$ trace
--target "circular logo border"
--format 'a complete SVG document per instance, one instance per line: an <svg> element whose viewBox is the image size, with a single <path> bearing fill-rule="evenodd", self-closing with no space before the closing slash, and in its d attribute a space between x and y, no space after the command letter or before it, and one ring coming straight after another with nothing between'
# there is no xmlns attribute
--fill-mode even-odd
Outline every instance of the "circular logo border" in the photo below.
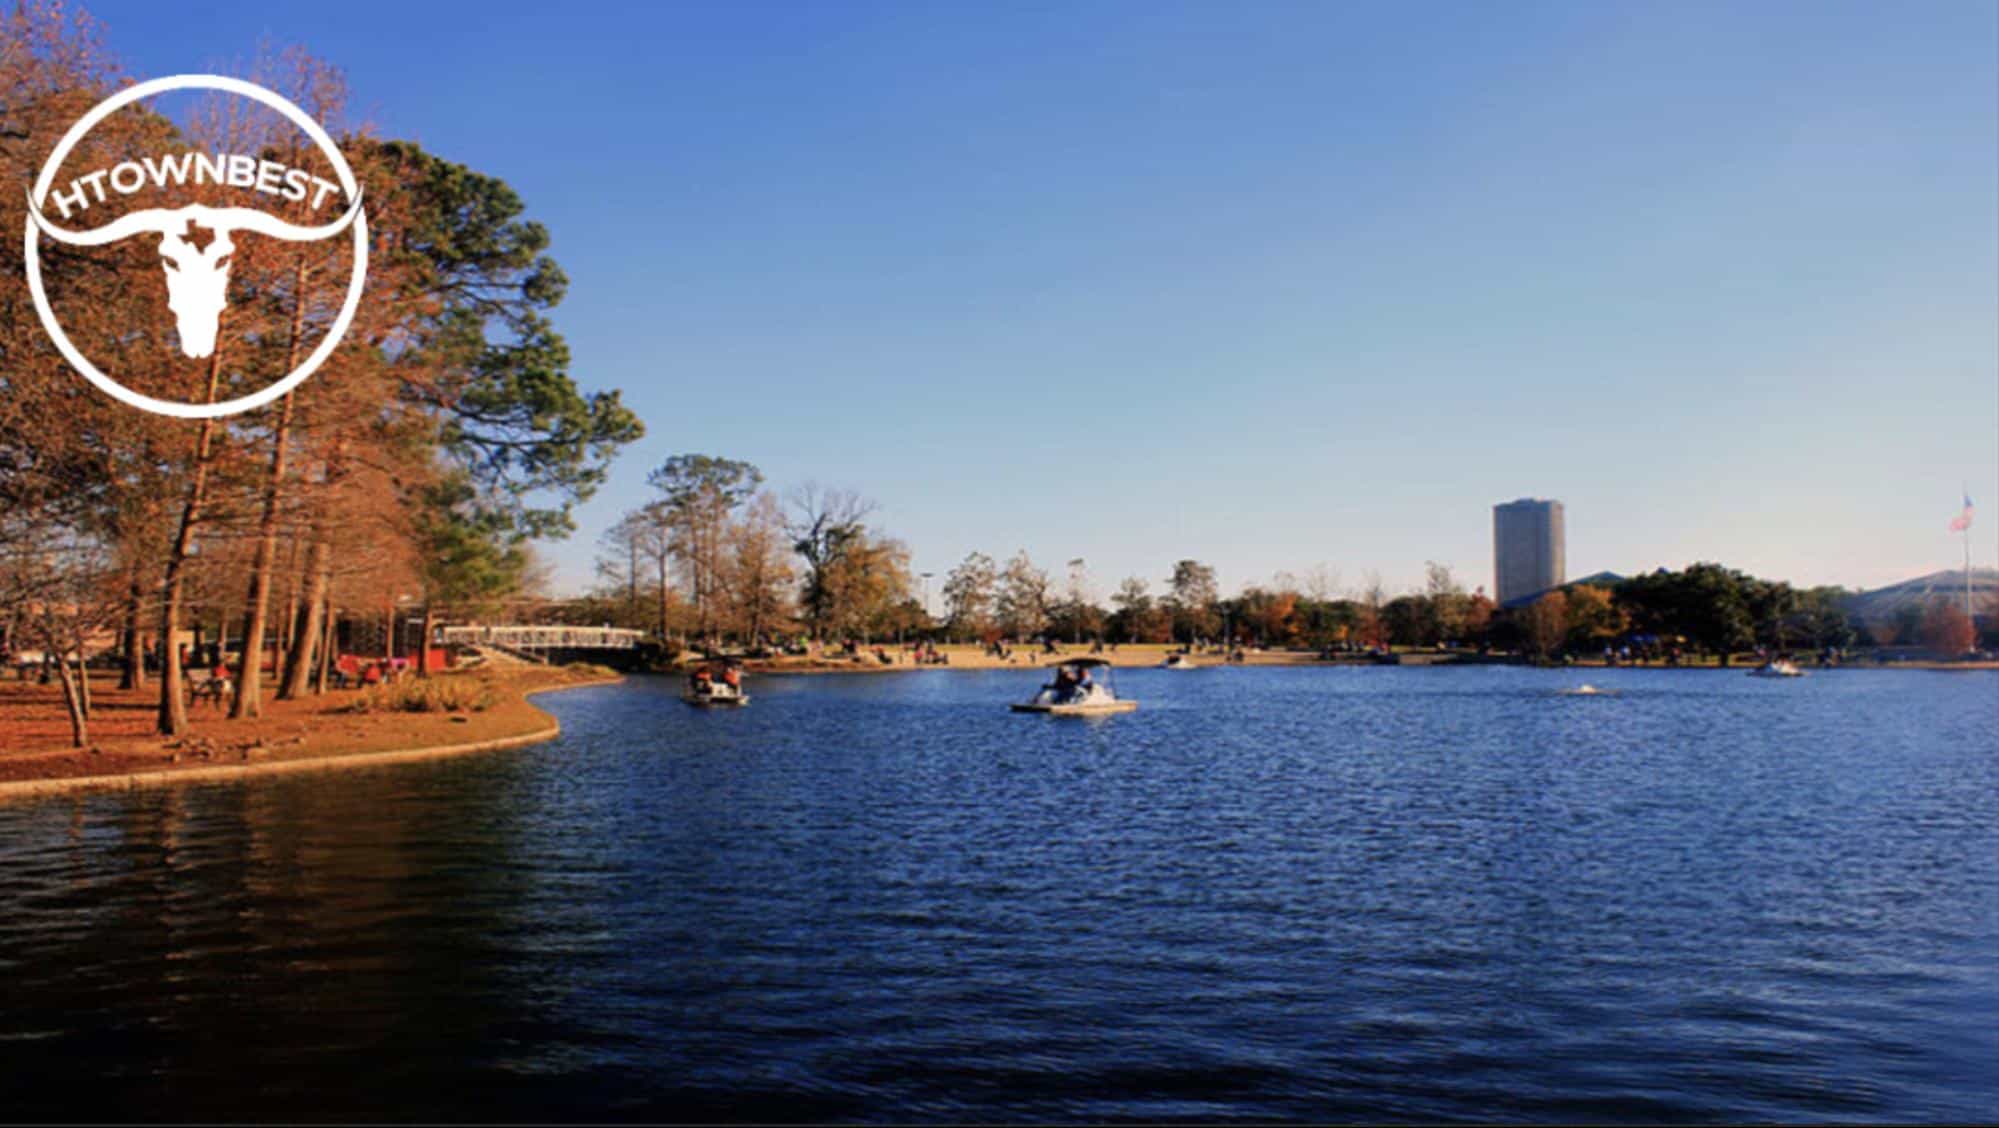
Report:
<svg viewBox="0 0 1999 1128"><path fill-rule="evenodd" d="M334 351L350 326L364 288L368 248L365 208L352 221L355 264L343 306L326 336L300 367L259 392L218 403L194 404L156 399L128 389L101 371L73 345L52 312L44 292L39 261L39 232L31 215L25 220L25 267L33 302L47 332L65 359L98 389L126 404L156 414L185 419L206 419L230 416L259 408L281 397L310 377ZM305 132L328 157L349 200L358 199L358 184L350 167L323 127L298 107L281 96L249 82L221 75L186 74L163 77L137 84L102 101L69 128L45 162L33 188L32 199L38 208L44 203L56 173L75 145L108 115L139 99L179 90L198 89L219 90L255 100L279 112Z"/></svg>

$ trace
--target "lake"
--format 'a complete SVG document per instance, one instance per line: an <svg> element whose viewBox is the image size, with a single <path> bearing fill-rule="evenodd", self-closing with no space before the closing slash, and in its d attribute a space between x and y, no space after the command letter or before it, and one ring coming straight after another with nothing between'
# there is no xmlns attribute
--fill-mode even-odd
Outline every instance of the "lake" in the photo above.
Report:
<svg viewBox="0 0 1999 1128"><path fill-rule="evenodd" d="M1141 711L1094 722L1007 713L1039 680L1029 670L753 678L749 709L699 712L677 701L677 683L647 679L541 697L566 734L545 746L431 763L0 807L0 1119L23 1120L1103 1119L1984 1120L1999 1115L1999 673L1829 671L1786 683L1715 671L1380 668L1125 670L1118 684ZM1587 680L1616 695L1561 696Z"/></svg>

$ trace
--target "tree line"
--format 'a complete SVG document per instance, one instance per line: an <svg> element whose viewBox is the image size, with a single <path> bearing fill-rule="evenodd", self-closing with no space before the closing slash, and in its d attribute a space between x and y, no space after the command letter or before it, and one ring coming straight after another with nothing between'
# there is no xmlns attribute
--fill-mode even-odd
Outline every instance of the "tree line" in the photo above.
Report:
<svg viewBox="0 0 1999 1128"><path fill-rule="evenodd" d="M647 475L652 497L624 514L598 539L597 586L586 598L566 604L558 614L569 621L608 623L647 631L674 649L714 649L731 642L753 647L770 647L801 638L867 640L905 635L925 626L907 545L871 523L877 506L854 491L807 483L781 495L765 487L763 472L748 462L702 453L670 457Z"/></svg>
<svg viewBox="0 0 1999 1128"><path fill-rule="evenodd" d="M850 564L865 571L881 550L883 585L832 618L816 612L811 581L799 585L777 545L792 538L795 553L816 542L799 535L826 526L819 505L798 505L790 518L748 465L684 455L654 474L661 499L630 514L606 539L613 551L600 559L600 576L623 578L593 595L584 614L624 614L623 622L669 634L760 643L789 632L811 637L914 637L956 643L1050 641L1342 649L1446 647L1512 653L1543 661L1612 647L1646 656L1722 659L1748 651L1843 650L1856 646L1920 645L1948 655L1963 652L1977 640L1972 622L1952 598L1902 606L1886 616L1864 619L1852 610L1853 591L1831 586L1801 588L1706 562L1614 580L1565 585L1516 606L1500 607L1480 589L1467 591L1448 566L1430 562L1420 589L1391 595L1374 572L1349 589L1323 564L1301 576L1287 572L1223 598L1214 567L1194 559L1178 560L1157 588L1145 577L1125 577L1101 600L1081 558L1058 571L1038 564L1024 549L1002 559L974 550L942 578L934 615L912 596L907 552L900 543L851 520L870 509L849 496L832 526L852 530L830 539L856 546ZM708 511L689 497L727 498L720 536L703 537L691 515ZM691 491L682 483L688 470L716 474L716 480ZM719 557L703 564L708 545L720 547Z"/></svg>
<svg viewBox="0 0 1999 1128"><path fill-rule="evenodd" d="M1508 615L1499 641L1542 659L1636 642L1648 652L1674 652L1713 657L1725 663L1731 655L1756 649L1777 653L1803 649L1840 651L1854 646L1922 642L1949 653L1960 653L1972 644L1970 622L1955 602L1943 601L1917 612L1918 622L1904 629L1904 618L1864 620L1849 608L1854 593L1832 586L1797 588L1786 582L1755 577L1716 563L1696 563L1678 571L1663 569L1607 584L1573 585L1544 594ZM1947 623L1961 621L1962 632Z"/></svg>

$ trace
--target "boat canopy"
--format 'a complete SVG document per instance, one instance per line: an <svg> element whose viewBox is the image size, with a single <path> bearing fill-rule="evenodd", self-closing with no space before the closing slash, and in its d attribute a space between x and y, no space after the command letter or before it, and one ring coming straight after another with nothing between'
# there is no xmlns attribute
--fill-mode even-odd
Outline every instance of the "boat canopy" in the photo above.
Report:
<svg viewBox="0 0 1999 1128"><path fill-rule="evenodd" d="M1114 664L1104 659L1091 657L1066 659L1050 664L1049 668L1075 667L1080 668L1094 668L1109 667Z"/></svg>

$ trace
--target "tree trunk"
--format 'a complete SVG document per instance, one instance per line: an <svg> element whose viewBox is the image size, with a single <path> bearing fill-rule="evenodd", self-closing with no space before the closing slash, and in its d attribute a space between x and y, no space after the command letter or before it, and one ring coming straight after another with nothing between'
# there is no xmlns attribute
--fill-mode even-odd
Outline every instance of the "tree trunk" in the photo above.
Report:
<svg viewBox="0 0 1999 1128"><path fill-rule="evenodd" d="M427 597L420 619L421 633L418 650L417 670L420 677L428 677L432 671L430 666L431 612L429 601Z"/></svg>
<svg viewBox="0 0 1999 1128"><path fill-rule="evenodd" d="M243 646L244 660L230 714L233 718L253 718L261 715L261 671L270 589L276 553L278 516L286 469L286 457L294 406L293 395L284 395L276 429L253 561ZM299 318L303 308L302 302L294 314L292 353L296 351Z"/></svg>
<svg viewBox="0 0 1999 1128"><path fill-rule="evenodd" d="M667 578L667 568L665 558L661 557L658 562L658 624L660 637L663 643L668 639L668 628L669 592Z"/></svg>
<svg viewBox="0 0 1999 1128"><path fill-rule="evenodd" d="M79 677L77 696L77 703L81 716L86 720L92 715L92 699L89 684L88 668L84 656L83 641L80 630L75 640L74 650L77 656L77 669Z"/></svg>
<svg viewBox="0 0 1999 1128"><path fill-rule="evenodd" d="M315 666L314 660L324 629L324 610L330 578L329 549L319 529L315 528L313 538L308 548L305 566L306 589L295 632L295 644L288 655L284 677L277 697L284 700L302 699L307 694L310 678Z"/></svg>
<svg viewBox="0 0 1999 1128"><path fill-rule="evenodd" d="M326 691L331 663L335 633L334 628L335 624L330 605L330 594L322 601L321 616L324 625L320 643L314 690L315 694L322 694Z"/></svg>
<svg viewBox="0 0 1999 1128"><path fill-rule="evenodd" d="M298 603L300 584L297 538L286 538L286 557L282 572L286 580L286 592L284 612L279 621L280 631L277 648L273 662L273 670L280 680L291 650L296 642Z"/></svg>
<svg viewBox="0 0 1999 1128"><path fill-rule="evenodd" d="M216 424L213 417L201 421L191 480L176 535L167 561L163 586L160 639L163 650L161 689L157 725L159 732L171 736L181 736L187 731L187 714L179 652L175 644L180 627L186 563L190 553L194 531L201 518L206 499L206 490ZM219 346L209 359L206 402L213 402L219 386L221 351Z"/></svg>
<svg viewBox="0 0 1999 1128"><path fill-rule="evenodd" d="M135 565L128 576L128 598L122 631L124 656L120 686L121 690L143 689L145 679L143 640L141 625L143 614L144 592L139 568Z"/></svg>
<svg viewBox="0 0 1999 1128"><path fill-rule="evenodd" d="M73 747L82 748L88 745L87 716L87 707L84 703L67 658L58 658L57 665L63 691L65 704L72 729Z"/></svg>
<svg viewBox="0 0 1999 1128"><path fill-rule="evenodd" d="M690 516L688 529L690 576L697 622L697 635L702 641L704 649L712 650L712 643L707 586L705 550L702 534L701 519L698 512Z"/></svg>
<svg viewBox="0 0 1999 1128"><path fill-rule="evenodd" d="M287 393L283 398L273 438L273 447L260 518L249 593L243 648L245 657L230 715L236 718L258 717L261 713L261 666L272 574L276 555L278 514L285 480L287 452L295 405L293 394ZM294 303L286 356L286 372L297 366L305 312L304 287L306 272L303 257L296 262L294 274Z"/></svg>

